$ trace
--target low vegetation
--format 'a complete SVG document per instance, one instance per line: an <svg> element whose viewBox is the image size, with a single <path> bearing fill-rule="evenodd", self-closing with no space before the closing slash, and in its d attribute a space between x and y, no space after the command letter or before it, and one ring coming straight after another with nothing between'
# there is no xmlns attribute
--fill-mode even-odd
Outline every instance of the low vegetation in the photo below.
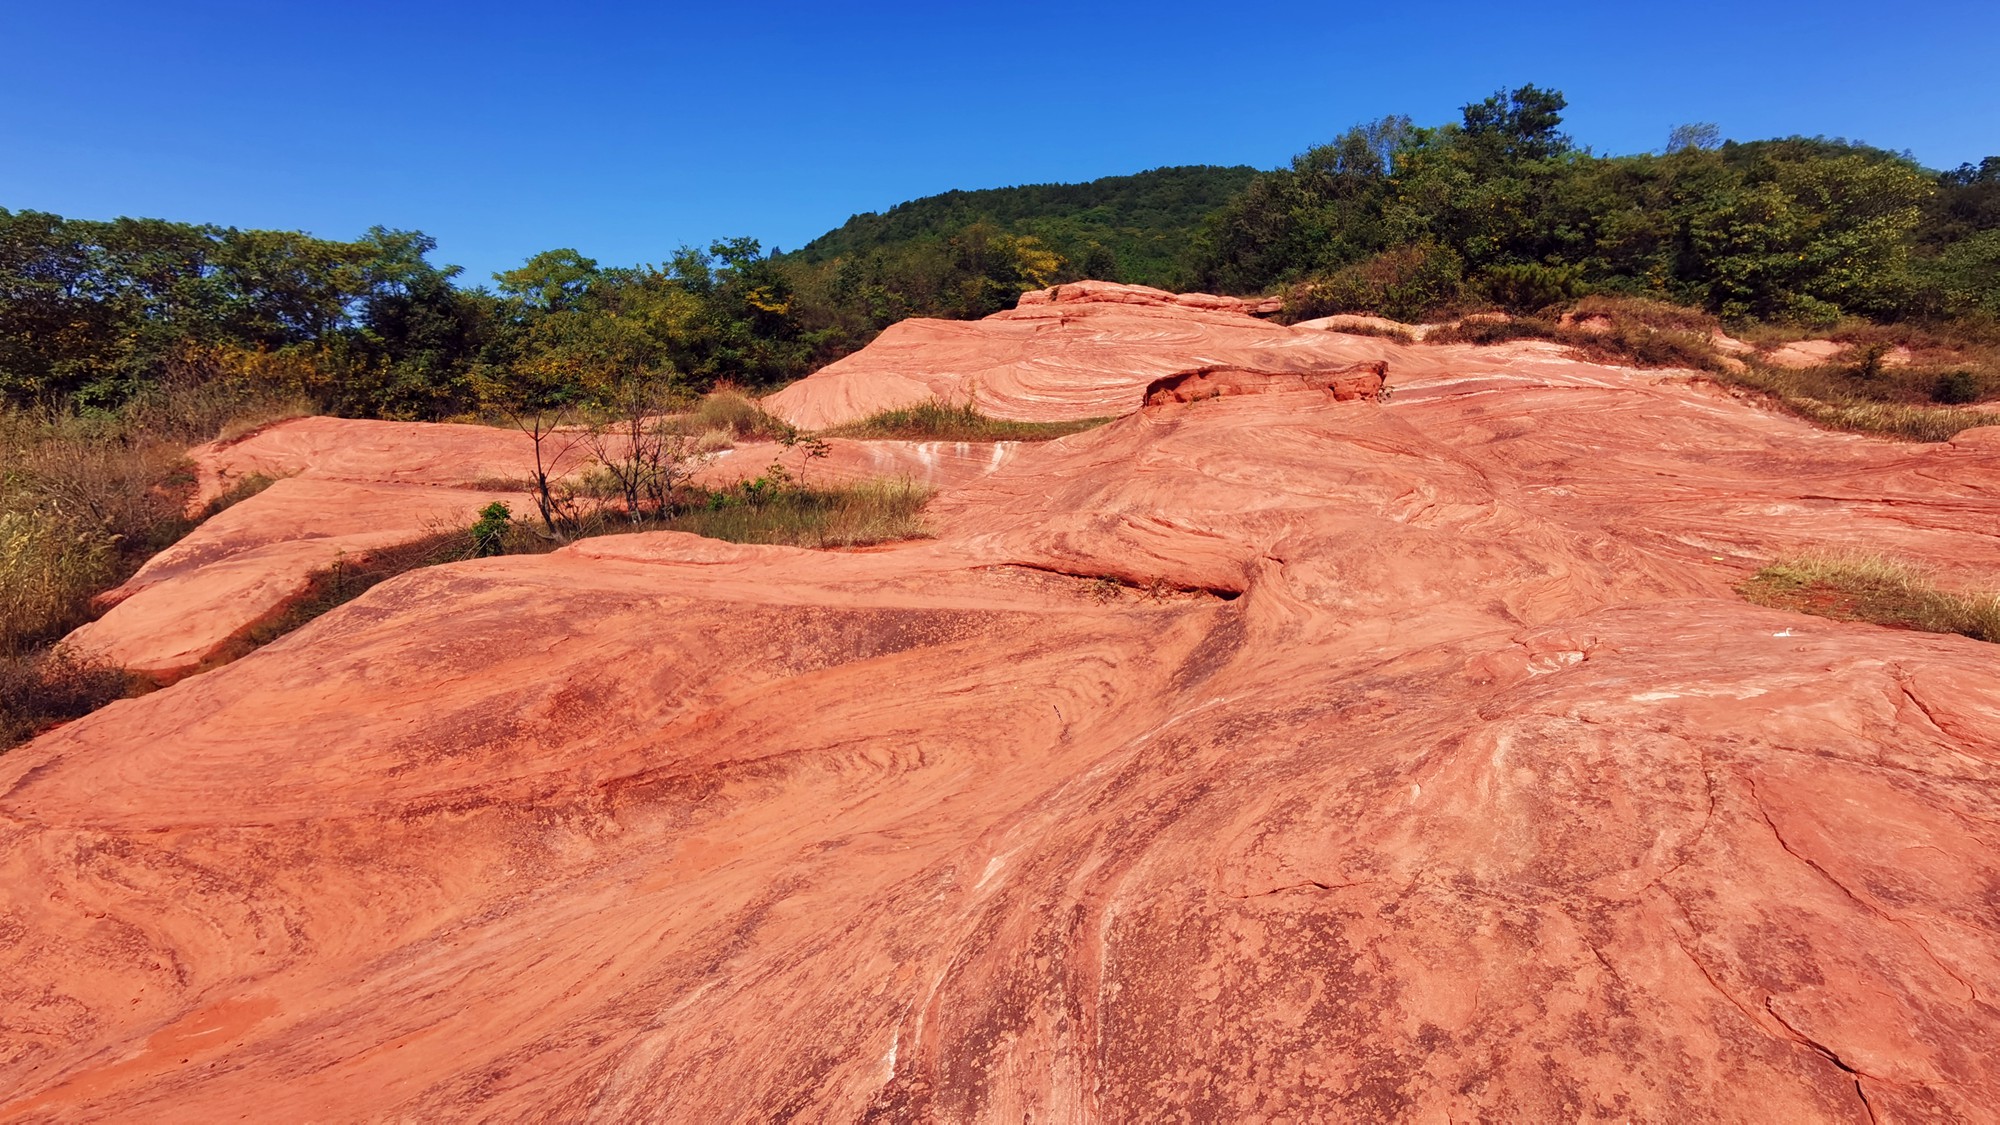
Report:
<svg viewBox="0 0 2000 1125"><path fill-rule="evenodd" d="M1928 632L1958 634L1989 642L2000 642L2000 594L1963 594L1940 589L1924 569L1876 555L1823 553L1781 560L1756 572L1740 589L1746 598L1758 604L1842 620L1858 620Z"/></svg>
<svg viewBox="0 0 2000 1125"><path fill-rule="evenodd" d="M1717 344L1722 322L1707 314L1649 299L1599 295L1522 316L1469 316L1456 324L1430 329L1424 344L1494 344L1529 338L1562 342L1581 357L1600 362L1648 368L1681 368L1706 372L1718 382L1760 394L1782 408L1824 427L1920 441L1943 441L1968 428L2000 423L2000 414L1965 407L2000 398L2000 335L1991 336L1965 325L1950 334L1916 325L1845 324L1828 336L1846 348L1832 362L1796 369L1771 362L1765 350L1731 354ZM1767 350L1804 337L1799 332L1767 330L1752 333L1752 341ZM1901 364L1889 362L1899 352L1908 358Z"/></svg>
<svg viewBox="0 0 2000 1125"><path fill-rule="evenodd" d="M186 378L155 386L115 411L0 411L0 748L125 693L125 673L54 647L66 633L92 618L91 598L125 580L149 557L179 539L203 520L269 485L269 478L252 475L196 512L189 511L197 482L185 454L189 446L302 412L300 403L224 380Z"/></svg>
<svg viewBox="0 0 2000 1125"><path fill-rule="evenodd" d="M928 536L920 512L932 494L930 488L905 480L864 482L837 488L815 488L790 485L767 491L768 486L752 481L750 487L708 493L709 499L661 522L661 529L682 531L738 543L773 544L817 548L859 547Z"/></svg>
<svg viewBox="0 0 2000 1125"><path fill-rule="evenodd" d="M430 258L437 243L420 232L373 228L353 240L142 219L88 220L0 208L0 653L13 683L48 683L54 699L85 675L49 646L91 615L90 600L213 512L268 482L252 479L195 514L185 448L300 413L407 419L529 418L541 444L587 434L600 468L575 482L542 468L527 483L541 509L480 548L561 541L594 531L669 526L761 542L850 545L917 534L915 491L813 489L770 472L735 491L695 491L684 470L732 443L769 440L812 454L825 446L759 409L754 396L850 353L905 316L979 317L1012 306L1024 291L1088 277L1235 293L1284 293L1287 319L1362 312L1413 322L1504 310L1428 337L1434 342L1549 338L1605 362L1698 369L1824 426L1931 441L1992 421L2000 386L2000 156L1940 171L1888 150L1826 137L1726 142L1712 125L1677 127L1661 152L1599 156L1562 133L1563 94L1527 85L1464 105L1457 120L1425 127L1399 116L1355 127L1275 171L1182 167L1081 184L949 193L852 221L789 256L742 237L678 248L661 264L608 267L568 248L545 251L475 287ZM1016 424L936 401L853 423L836 436L956 441L1048 439L1099 423ZM1837 360L1799 371L1716 348L1716 328L1763 348L1812 335L1850 345Z"/></svg>
<svg viewBox="0 0 2000 1125"><path fill-rule="evenodd" d="M969 403L956 405L935 399L911 406L882 411L867 418L828 429L824 436L841 438L963 442L996 441L1045 441L1101 426L1112 419L1099 417L1064 422L1036 422L999 419L983 414Z"/></svg>
<svg viewBox="0 0 2000 1125"><path fill-rule="evenodd" d="M17 656L46 646L90 617L89 598L126 578L151 555L180 538L198 522L270 483L265 478L249 478L196 514L188 512L196 481L184 453L189 446L215 437L226 425L296 413L293 403L237 394L224 384L210 384L183 394L157 392L116 412L83 414L18 411L0 412L0 655Z"/></svg>
<svg viewBox="0 0 2000 1125"><path fill-rule="evenodd" d="M703 396L685 413L670 419L668 424L675 433L696 437L714 435L709 444L720 447L723 441L782 441L797 436L797 428L766 412L752 395L736 385L724 383Z"/></svg>
<svg viewBox="0 0 2000 1125"><path fill-rule="evenodd" d="M419 540L342 559L311 577L306 590L277 613L247 629L209 661L210 668L233 661L298 629L389 579L426 567L484 557L547 553L582 538L646 531L682 531L737 543L785 545L820 549L860 547L927 536L920 513L932 490L907 481L868 481L842 487L808 488L775 466L763 476L723 489L680 488L665 513L649 512L637 521L617 505L618 496L604 491L553 535L534 518L517 519L504 501L488 505L467 530L441 529ZM83 673L98 671L65 659L50 665L58 683L93 683ZM74 717L116 697L114 693L61 719Z"/></svg>
<svg viewBox="0 0 2000 1125"><path fill-rule="evenodd" d="M0 655L0 752L59 724L85 715L125 695L129 684L124 671L103 662L86 660L65 650L56 650L32 659Z"/></svg>
<svg viewBox="0 0 2000 1125"><path fill-rule="evenodd" d="M1885 401L1839 387L1827 389L1811 370L1800 372L1754 364L1741 372L1725 373L1719 377L1729 383L1766 394L1786 410L1826 428L1880 435L1914 441L1933 442L1944 441L1969 428L2000 424L2000 415L1951 406Z"/></svg>
<svg viewBox="0 0 2000 1125"><path fill-rule="evenodd" d="M920 514L933 491L909 480L870 480L835 486L811 486L775 462L758 476L728 486L704 487L680 479L660 505L645 503L635 510L600 474L587 473L557 489L552 519L488 508L468 536L479 554L544 553L585 537L645 531L681 531L732 542L829 549L858 547L928 536Z"/></svg>

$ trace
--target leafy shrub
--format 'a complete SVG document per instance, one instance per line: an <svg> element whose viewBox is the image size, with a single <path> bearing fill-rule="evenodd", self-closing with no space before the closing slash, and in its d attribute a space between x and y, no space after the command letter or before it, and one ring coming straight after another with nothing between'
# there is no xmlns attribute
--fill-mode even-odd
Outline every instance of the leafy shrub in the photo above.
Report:
<svg viewBox="0 0 2000 1125"><path fill-rule="evenodd" d="M1938 376L1930 392L1932 402L1948 405L1964 405L1980 401L1987 393L1985 381L1972 372L1961 370L1946 373Z"/></svg>
<svg viewBox="0 0 2000 1125"><path fill-rule="evenodd" d="M470 529L474 557L486 557L503 552L505 535L512 518L511 508L504 502L496 501L482 509L477 520Z"/></svg>
<svg viewBox="0 0 2000 1125"><path fill-rule="evenodd" d="M1480 275L1479 288L1489 300L1510 312L1525 314L1537 313L1576 298L1583 291L1582 270L1576 266L1555 266L1536 263L1490 265Z"/></svg>
<svg viewBox="0 0 2000 1125"><path fill-rule="evenodd" d="M1281 318L1286 324L1347 313L1375 314L1382 298L1379 288L1368 281L1358 269L1349 268L1326 277L1295 285L1286 290Z"/></svg>
<svg viewBox="0 0 2000 1125"><path fill-rule="evenodd" d="M1391 249L1295 287L1286 297L1285 319L1295 321L1348 312L1374 313L1410 323L1445 314L1464 300L1464 262L1454 250L1427 240Z"/></svg>

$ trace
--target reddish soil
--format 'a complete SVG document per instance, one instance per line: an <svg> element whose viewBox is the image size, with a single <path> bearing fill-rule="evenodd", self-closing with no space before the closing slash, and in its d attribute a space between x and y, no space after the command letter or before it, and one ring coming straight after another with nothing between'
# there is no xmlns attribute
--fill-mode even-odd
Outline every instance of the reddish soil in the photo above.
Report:
<svg viewBox="0 0 2000 1125"><path fill-rule="evenodd" d="M915 325L778 397L795 417L825 421L946 385L1021 417L1126 416L948 483L930 511L937 539L858 554L743 547L661 532L412 572L239 661L53 731L0 760L0 1115L6 1119L1064 1120L1984 1120L2000 1099L2000 665L1992 645L1752 607L1733 588L1771 556L1826 546L1883 551L1961 575L1992 574L2000 515L2000 428L1926 447L1823 432L1679 378L1580 363L1530 344L1420 349L1179 305L1054 301L972 326ZM1342 400L1299 374L1385 361L1391 398ZM1238 393L1141 406L1158 378L1221 365Z"/></svg>

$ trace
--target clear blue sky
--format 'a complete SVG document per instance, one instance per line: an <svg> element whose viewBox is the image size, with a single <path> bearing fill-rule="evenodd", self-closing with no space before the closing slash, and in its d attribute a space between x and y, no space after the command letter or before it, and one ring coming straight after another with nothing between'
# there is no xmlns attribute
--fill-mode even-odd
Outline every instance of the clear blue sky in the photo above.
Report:
<svg viewBox="0 0 2000 1125"><path fill-rule="evenodd" d="M352 237L372 224L427 230L475 282L542 249L570 245L611 264L662 260L675 245L743 233L793 248L850 215L951 188L1078 180L1185 162L1272 166L1354 122L1397 111L1434 124L1498 87L1531 82L1567 93L1569 132L1601 153L1657 149L1674 123L1713 120L1733 139L1800 133L1861 138L1941 167L2000 153L2000 1L1688 3L1198 3L829 4L424 2L0 0L0 205L100 219L125 214Z"/></svg>

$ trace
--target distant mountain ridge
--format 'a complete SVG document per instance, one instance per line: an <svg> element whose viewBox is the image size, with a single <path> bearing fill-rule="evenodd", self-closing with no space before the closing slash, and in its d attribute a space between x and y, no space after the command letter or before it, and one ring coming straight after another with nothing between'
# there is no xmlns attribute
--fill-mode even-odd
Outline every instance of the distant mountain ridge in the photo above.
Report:
<svg viewBox="0 0 2000 1125"><path fill-rule="evenodd" d="M885 211L858 214L788 256L812 263L868 254L930 239L947 239L981 222L1012 235L1029 235L1040 240L1088 276L1168 287L1181 282L1187 242L1208 216L1243 191L1260 172L1251 166L1171 166L1079 183L1034 184L977 190L955 190L907 201Z"/></svg>

